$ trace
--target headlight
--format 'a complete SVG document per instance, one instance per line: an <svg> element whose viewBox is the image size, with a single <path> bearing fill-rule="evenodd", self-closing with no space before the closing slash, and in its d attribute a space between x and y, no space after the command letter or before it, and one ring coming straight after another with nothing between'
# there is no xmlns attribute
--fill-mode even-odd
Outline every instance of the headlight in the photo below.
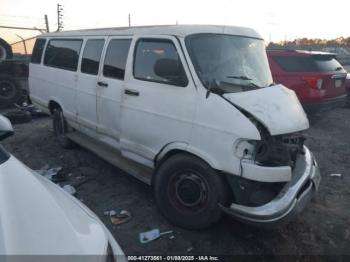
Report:
<svg viewBox="0 0 350 262"><path fill-rule="evenodd" d="M234 143L234 153L236 157L241 158L252 158L254 151L254 147L255 147L253 143L249 141L245 140L239 140Z"/></svg>

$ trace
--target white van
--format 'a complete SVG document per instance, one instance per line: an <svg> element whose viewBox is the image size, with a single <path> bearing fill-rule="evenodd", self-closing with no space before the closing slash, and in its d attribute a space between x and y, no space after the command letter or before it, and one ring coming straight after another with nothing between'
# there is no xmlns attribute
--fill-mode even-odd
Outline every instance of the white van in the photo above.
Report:
<svg viewBox="0 0 350 262"><path fill-rule="evenodd" d="M38 37L33 52L29 79L31 100L39 108L53 115L53 126L60 143L65 147L69 147L73 141L85 147L139 179L153 186L157 204L164 216L177 225L189 228L202 228L214 224L224 212L244 222L260 225L273 225L288 221L305 206L317 189L320 181L319 169L312 154L304 144L304 138L301 132L309 127L308 120L294 92L282 86L273 83L266 55L264 42L260 35L248 28L219 26L194 26L179 25L87 30L45 34Z"/></svg>

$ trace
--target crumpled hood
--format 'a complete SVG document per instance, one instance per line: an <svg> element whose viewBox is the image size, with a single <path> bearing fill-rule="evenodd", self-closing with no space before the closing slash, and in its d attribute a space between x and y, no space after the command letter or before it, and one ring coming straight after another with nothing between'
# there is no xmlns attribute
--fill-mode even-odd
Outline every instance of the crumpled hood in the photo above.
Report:
<svg viewBox="0 0 350 262"><path fill-rule="evenodd" d="M276 85L269 87L245 92L224 94L223 96L238 107L250 113L268 129L271 135L285 134L294 132L304 130L309 128L309 123L306 115L297 97L293 91L281 85Z"/></svg>
<svg viewBox="0 0 350 262"><path fill-rule="evenodd" d="M45 178L33 172L14 157L12 155L11 158L0 166L0 255L5 254L29 255L33 254L38 255L100 255L105 254L106 248L108 243L108 239L103 227L93 215L79 205L78 202L60 188Z"/></svg>

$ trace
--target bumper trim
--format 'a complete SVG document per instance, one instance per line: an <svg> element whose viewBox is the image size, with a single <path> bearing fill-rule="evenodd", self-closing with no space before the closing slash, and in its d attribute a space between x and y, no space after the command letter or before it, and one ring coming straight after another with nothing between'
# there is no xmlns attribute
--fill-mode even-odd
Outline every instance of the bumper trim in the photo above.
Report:
<svg viewBox="0 0 350 262"><path fill-rule="evenodd" d="M285 221L289 221L292 215L300 212L310 200L317 190L320 180L320 175L318 167L312 154L307 147L304 147L305 151L305 155L301 156L293 172L294 173L291 181L286 184L278 195L271 201L261 206L253 207L245 206L233 203L231 204L230 208L221 207L224 212L245 222L256 224L273 224Z"/></svg>

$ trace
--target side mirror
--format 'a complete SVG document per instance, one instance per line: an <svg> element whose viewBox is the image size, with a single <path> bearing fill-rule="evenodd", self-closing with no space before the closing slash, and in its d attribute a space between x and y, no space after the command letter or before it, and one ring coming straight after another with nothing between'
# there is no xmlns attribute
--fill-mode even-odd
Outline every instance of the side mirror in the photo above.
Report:
<svg viewBox="0 0 350 262"><path fill-rule="evenodd" d="M180 62L174 59L164 58L162 59L157 60L154 66L154 71L156 75L165 79L169 81L169 83L180 86L186 86L188 82L183 68Z"/></svg>
<svg viewBox="0 0 350 262"><path fill-rule="evenodd" d="M14 131L11 122L5 117L1 115L0 116L0 141L5 139L14 134Z"/></svg>

